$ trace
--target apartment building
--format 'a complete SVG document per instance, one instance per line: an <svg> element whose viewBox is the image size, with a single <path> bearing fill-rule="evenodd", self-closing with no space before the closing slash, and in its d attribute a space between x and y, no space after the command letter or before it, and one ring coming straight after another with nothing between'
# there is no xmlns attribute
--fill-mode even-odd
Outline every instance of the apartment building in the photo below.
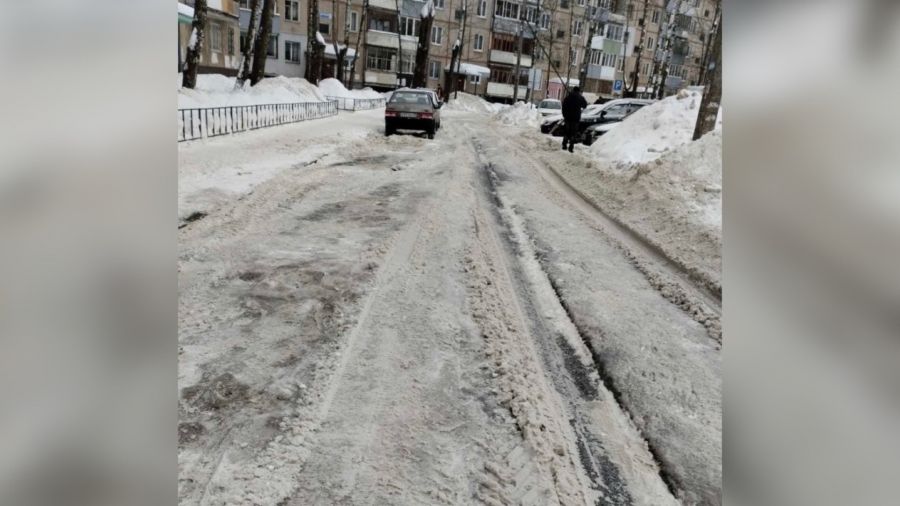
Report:
<svg viewBox="0 0 900 506"><path fill-rule="evenodd" d="M227 75L236 75L240 59L238 9L237 2L230 0L208 0L207 5L207 24L204 43L201 49L200 62L198 69L198 73L215 73ZM181 71L192 31L193 5L193 0L186 0L179 3L179 20L178 24L179 50L179 71Z"/></svg>

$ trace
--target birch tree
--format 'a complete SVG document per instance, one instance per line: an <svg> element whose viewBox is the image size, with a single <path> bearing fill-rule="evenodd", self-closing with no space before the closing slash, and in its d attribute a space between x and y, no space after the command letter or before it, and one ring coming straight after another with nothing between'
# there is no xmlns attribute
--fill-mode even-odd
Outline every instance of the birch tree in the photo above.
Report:
<svg viewBox="0 0 900 506"><path fill-rule="evenodd" d="M258 37L261 14L263 4L263 0L251 0L250 7L251 14L248 28L248 32L242 47L242 58L238 74L235 85L236 90L243 88L244 84L250 77L255 45Z"/></svg>
<svg viewBox="0 0 900 506"><path fill-rule="evenodd" d="M275 0L261 0L264 2L261 15L260 28L257 44L255 44L251 77L251 85L255 85L264 78L267 55L269 46L272 27L272 18L274 11Z"/></svg>
<svg viewBox="0 0 900 506"><path fill-rule="evenodd" d="M182 87L191 89L195 88L197 75L203 43L205 38L205 30L207 22L207 4L206 0L196 0L194 7L194 15L192 23L192 31L188 42L186 55L182 78Z"/></svg>
<svg viewBox="0 0 900 506"><path fill-rule="evenodd" d="M435 9L432 0L428 0L422 8L420 13L421 17L418 33L418 40L415 63L412 86L416 88L424 88L427 84L427 67L430 44L430 36L433 24L435 13Z"/></svg>

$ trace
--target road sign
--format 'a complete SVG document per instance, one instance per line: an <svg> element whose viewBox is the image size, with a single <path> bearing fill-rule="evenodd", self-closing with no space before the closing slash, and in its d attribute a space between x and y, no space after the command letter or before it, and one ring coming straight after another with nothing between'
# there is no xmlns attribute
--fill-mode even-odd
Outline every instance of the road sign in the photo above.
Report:
<svg viewBox="0 0 900 506"><path fill-rule="evenodd" d="M613 88L613 91L619 93L617 92L622 92L624 83L623 80L615 80Z"/></svg>

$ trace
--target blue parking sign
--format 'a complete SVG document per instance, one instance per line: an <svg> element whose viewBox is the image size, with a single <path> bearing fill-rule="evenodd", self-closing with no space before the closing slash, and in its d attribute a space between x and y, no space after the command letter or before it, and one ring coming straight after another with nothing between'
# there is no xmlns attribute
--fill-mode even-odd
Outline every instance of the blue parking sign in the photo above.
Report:
<svg viewBox="0 0 900 506"><path fill-rule="evenodd" d="M624 83L623 80L615 80L613 90L616 92L621 92L623 88Z"/></svg>

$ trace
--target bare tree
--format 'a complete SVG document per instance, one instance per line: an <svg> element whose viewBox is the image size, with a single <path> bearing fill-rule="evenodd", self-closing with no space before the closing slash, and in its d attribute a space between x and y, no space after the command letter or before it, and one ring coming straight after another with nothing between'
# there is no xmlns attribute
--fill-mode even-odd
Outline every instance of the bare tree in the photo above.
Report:
<svg viewBox="0 0 900 506"><path fill-rule="evenodd" d="M367 25L368 0L365 0L364 3L359 28L362 34L361 36L358 34L353 56L350 67L350 75L348 89L352 89L354 85L355 75L355 68L359 53L361 41L364 39L367 31ZM363 80L365 71L363 67ZM363 61L363 65L365 68L365 61Z"/></svg>
<svg viewBox="0 0 900 506"><path fill-rule="evenodd" d="M626 96L634 97L637 96L637 89L640 78L640 68L643 50L644 42L646 38L645 33L647 29L647 22L648 6L649 0L644 0L642 12L640 17L638 20L638 27L642 36L637 41L635 49L635 56L636 56L634 69L632 75L631 89Z"/></svg>
<svg viewBox="0 0 900 506"><path fill-rule="evenodd" d="M722 90L722 58L721 54L722 34L722 24L720 18L719 27L715 34L715 38L711 50L709 67L702 70L707 73L706 84L693 137L695 141L714 129L717 120Z"/></svg>
<svg viewBox="0 0 900 506"><path fill-rule="evenodd" d="M397 15L397 21L398 25L397 29L398 45L398 51L397 85L401 85L403 66L403 46L401 25L402 21L401 0L395 0Z"/></svg>
<svg viewBox="0 0 900 506"><path fill-rule="evenodd" d="M523 45L523 33L524 29L523 25L524 21L520 19L517 29L517 39L516 60L513 77L513 101L514 103L518 101L518 93L520 81L521 64L521 60Z"/></svg>
<svg viewBox="0 0 900 506"><path fill-rule="evenodd" d="M250 77L251 85L255 85L263 79L265 75L265 68L272 28L272 17L274 12L275 0L263 0L263 6L261 14L261 25L257 42L254 48L254 55L252 65L252 72Z"/></svg>
<svg viewBox="0 0 900 506"><path fill-rule="evenodd" d="M309 0L308 13L308 35L307 56L306 79L313 84L317 84L321 77L322 60L324 55L324 43L320 42L321 35L318 30L319 24L319 5L318 0Z"/></svg>
<svg viewBox="0 0 900 506"><path fill-rule="evenodd" d="M434 5L432 0L428 0L421 10L421 19L419 23L418 40L412 86L417 88L426 87L427 81L427 67L430 44L430 35L434 19L435 13Z"/></svg>
<svg viewBox="0 0 900 506"><path fill-rule="evenodd" d="M184 67L182 77L182 87L193 89L196 85L196 80L202 48L205 37L205 31L207 19L207 4L206 0L196 0L194 6L194 15L192 23L192 30L188 43Z"/></svg>
<svg viewBox="0 0 900 506"><path fill-rule="evenodd" d="M346 84L344 73L345 67L344 62L349 49L350 39L350 0L345 0L345 14L344 37L343 48L339 48L337 42L337 36L334 37L334 46L336 57L336 78L344 84ZM333 6L337 4L337 1L335 0Z"/></svg>
<svg viewBox="0 0 900 506"><path fill-rule="evenodd" d="M235 90L243 88L244 84L250 77L255 45L257 41L259 31L261 12L263 4L263 0L251 0L250 7L250 18L247 35L242 46L242 58L235 85Z"/></svg>

